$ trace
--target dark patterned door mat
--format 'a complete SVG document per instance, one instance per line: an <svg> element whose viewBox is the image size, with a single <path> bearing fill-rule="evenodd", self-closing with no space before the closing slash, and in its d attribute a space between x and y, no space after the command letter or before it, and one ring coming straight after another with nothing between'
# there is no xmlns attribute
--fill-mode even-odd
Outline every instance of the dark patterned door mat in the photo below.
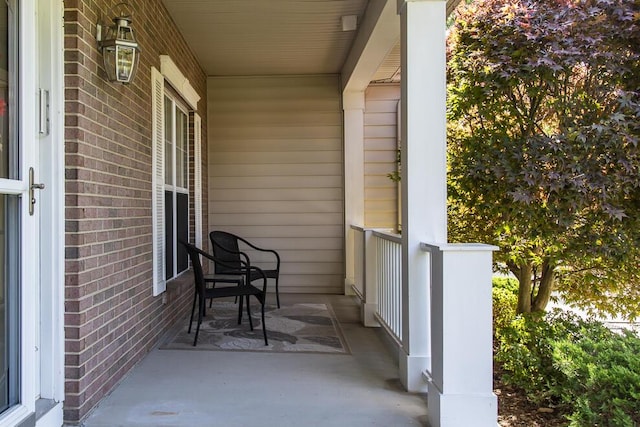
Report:
<svg viewBox="0 0 640 427"><path fill-rule="evenodd" d="M310 353L348 354L350 352L331 307L321 303L305 303L283 306L279 309L268 305L264 308L269 346L264 345L260 315L260 306L253 300L251 305L254 330L250 330L246 310L243 314L242 325L237 324L238 306L232 302L214 301L212 308L207 308L207 315L202 322L197 347L192 347L196 324L194 320L191 334L187 334L188 319L179 322L177 328L159 348L164 349L227 351L289 352Z"/></svg>

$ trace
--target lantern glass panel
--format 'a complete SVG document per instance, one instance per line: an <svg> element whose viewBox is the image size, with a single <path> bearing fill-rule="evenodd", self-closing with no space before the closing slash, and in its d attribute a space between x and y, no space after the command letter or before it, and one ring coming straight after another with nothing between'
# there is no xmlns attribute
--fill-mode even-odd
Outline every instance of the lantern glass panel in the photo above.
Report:
<svg viewBox="0 0 640 427"><path fill-rule="evenodd" d="M104 47L103 50L104 66L109 81L116 81L116 47L114 46Z"/></svg>
<svg viewBox="0 0 640 427"><path fill-rule="evenodd" d="M130 27L119 25L117 31L117 38L121 40L132 41L134 41L133 35Z"/></svg>
<svg viewBox="0 0 640 427"><path fill-rule="evenodd" d="M132 78L132 74L136 53L135 48L127 46L117 46L117 64L116 73L117 81L122 82L128 83Z"/></svg>

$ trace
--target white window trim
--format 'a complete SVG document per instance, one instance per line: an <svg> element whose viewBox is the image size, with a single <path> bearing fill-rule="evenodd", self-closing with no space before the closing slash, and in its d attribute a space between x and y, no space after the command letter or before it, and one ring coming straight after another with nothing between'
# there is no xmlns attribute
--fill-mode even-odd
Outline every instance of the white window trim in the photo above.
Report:
<svg viewBox="0 0 640 427"><path fill-rule="evenodd" d="M153 268L153 296L161 295L166 289L165 272L166 268L165 257L166 252L164 211L165 207L164 152L164 85L166 80L195 112L200 97L187 79L168 55L160 55L161 70L151 67L151 77L153 90L152 97L152 176ZM202 247L202 200L201 135L201 117L194 112L194 196L196 245Z"/></svg>
<svg viewBox="0 0 640 427"><path fill-rule="evenodd" d="M191 85L189 81L182 73L168 55L160 55L161 73L164 77L171 85L185 100L193 110L197 110L197 104L200 98L195 89Z"/></svg>

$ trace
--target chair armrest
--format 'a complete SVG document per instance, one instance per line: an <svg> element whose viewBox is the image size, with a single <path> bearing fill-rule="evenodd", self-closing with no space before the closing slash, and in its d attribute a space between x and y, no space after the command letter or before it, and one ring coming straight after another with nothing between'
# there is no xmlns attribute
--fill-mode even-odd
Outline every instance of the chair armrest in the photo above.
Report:
<svg viewBox="0 0 640 427"><path fill-rule="evenodd" d="M238 240L242 241L242 242L250 247L255 250L263 252L268 252L274 254L276 258L277 268L275 269L279 270L280 264L280 259L279 255L275 250L262 248L255 245L239 236L236 236Z"/></svg>

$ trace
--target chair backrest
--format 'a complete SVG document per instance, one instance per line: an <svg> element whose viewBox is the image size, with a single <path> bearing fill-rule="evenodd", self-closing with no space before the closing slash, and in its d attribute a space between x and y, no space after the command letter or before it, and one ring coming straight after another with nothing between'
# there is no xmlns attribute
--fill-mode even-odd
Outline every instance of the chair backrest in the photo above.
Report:
<svg viewBox="0 0 640 427"><path fill-rule="evenodd" d="M212 245L214 258L215 257L226 265L222 265L218 263L215 264L215 273L222 274L229 272L240 270L242 267L238 241L238 237L233 234L221 231L212 231L210 234L210 238Z"/></svg>
<svg viewBox="0 0 640 427"><path fill-rule="evenodd" d="M179 242L184 245L187 251L189 257L191 261L194 274L194 281L196 292L200 297L204 291L204 275L200 259L200 250L195 246L189 243L182 241Z"/></svg>

